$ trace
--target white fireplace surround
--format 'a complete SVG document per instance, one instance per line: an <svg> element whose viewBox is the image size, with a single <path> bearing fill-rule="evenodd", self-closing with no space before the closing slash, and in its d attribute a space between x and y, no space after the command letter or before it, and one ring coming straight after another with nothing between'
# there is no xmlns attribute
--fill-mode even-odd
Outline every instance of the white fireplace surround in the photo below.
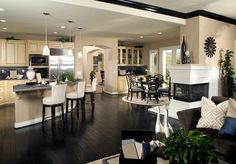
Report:
<svg viewBox="0 0 236 164"><path fill-rule="evenodd" d="M197 64L179 64L177 65L171 65L169 69L172 83L189 84L187 85L198 84L209 83L208 97L210 98L214 96L218 95L219 77L219 67L215 67L205 66ZM177 112L183 110L193 108L200 107L201 103L201 101L191 102L186 102L178 100L171 99L169 107L169 115L170 117L177 118ZM156 110L152 108L148 110L154 112Z"/></svg>

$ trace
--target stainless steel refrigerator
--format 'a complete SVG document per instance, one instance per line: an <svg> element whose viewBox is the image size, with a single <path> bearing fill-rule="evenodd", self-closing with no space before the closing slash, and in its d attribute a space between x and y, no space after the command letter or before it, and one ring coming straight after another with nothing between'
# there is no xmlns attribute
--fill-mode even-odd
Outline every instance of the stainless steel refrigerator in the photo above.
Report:
<svg viewBox="0 0 236 164"><path fill-rule="evenodd" d="M73 77L74 75L74 56L69 56L67 55L68 51L68 49L55 48L51 48L50 51L49 65L50 71L49 70L51 80L55 80L59 78L63 73L70 73Z"/></svg>

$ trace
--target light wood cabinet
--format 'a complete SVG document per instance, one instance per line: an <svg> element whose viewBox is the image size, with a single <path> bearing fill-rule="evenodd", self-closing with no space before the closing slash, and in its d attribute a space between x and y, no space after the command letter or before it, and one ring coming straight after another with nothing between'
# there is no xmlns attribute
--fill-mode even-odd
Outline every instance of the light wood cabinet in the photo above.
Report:
<svg viewBox="0 0 236 164"><path fill-rule="evenodd" d="M74 43L72 42L65 42L63 43L62 44L62 48L69 48L74 49Z"/></svg>
<svg viewBox="0 0 236 164"><path fill-rule="evenodd" d="M15 92L13 92L13 86L16 85L21 84L25 84L27 80L4 80L0 81L0 105L4 104L8 104L16 102L15 101Z"/></svg>
<svg viewBox="0 0 236 164"><path fill-rule="evenodd" d="M118 48L118 65L139 65L143 64L142 62L143 50L142 48L126 47L121 46L119 47Z"/></svg>
<svg viewBox="0 0 236 164"><path fill-rule="evenodd" d="M27 42L28 54L42 54L43 48L45 44L45 42L43 41L29 40Z"/></svg>
<svg viewBox="0 0 236 164"><path fill-rule="evenodd" d="M118 88L117 89L119 93L127 93L128 92L128 88L127 83L126 76L118 76L117 80L118 79L117 85L118 83Z"/></svg>
<svg viewBox="0 0 236 164"><path fill-rule="evenodd" d="M2 64L0 65L7 66L27 66L26 48L26 44L25 41L12 40L8 40L7 42L6 40L5 52L2 56Z"/></svg>
<svg viewBox="0 0 236 164"><path fill-rule="evenodd" d="M72 42L62 42L54 41L50 41L48 42L49 48L70 48L74 49L74 43Z"/></svg>
<svg viewBox="0 0 236 164"><path fill-rule="evenodd" d="M4 65L5 56L6 44L6 40L2 39L0 39L0 66Z"/></svg>
<svg viewBox="0 0 236 164"><path fill-rule="evenodd" d="M5 95L4 85L4 81L0 81L0 104L3 104L5 101L5 97L4 99Z"/></svg>

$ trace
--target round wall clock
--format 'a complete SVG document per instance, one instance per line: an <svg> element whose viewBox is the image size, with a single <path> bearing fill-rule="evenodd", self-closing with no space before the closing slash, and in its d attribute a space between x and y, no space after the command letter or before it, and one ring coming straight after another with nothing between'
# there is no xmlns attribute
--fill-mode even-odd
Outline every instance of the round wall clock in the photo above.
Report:
<svg viewBox="0 0 236 164"><path fill-rule="evenodd" d="M212 37L208 37L205 41L204 45L205 45L204 49L205 49L206 56L211 57L209 58L213 57L214 53L215 55L216 47L216 43L214 38Z"/></svg>

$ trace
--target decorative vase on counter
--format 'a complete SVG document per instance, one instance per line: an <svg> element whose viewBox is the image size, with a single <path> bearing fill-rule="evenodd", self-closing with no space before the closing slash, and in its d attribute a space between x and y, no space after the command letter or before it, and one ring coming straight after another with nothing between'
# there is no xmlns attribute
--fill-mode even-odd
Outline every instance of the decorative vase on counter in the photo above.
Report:
<svg viewBox="0 0 236 164"><path fill-rule="evenodd" d="M28 70L26 73L28 80L32 81L34 79L35 75L35 71L34 71L32 66L30 66L29 65Z"/></svg>
<svg viewBox="0 0 236 164"><path fill-rule="evenodd" d="M186 45L184 36L183 35L183 40L181 46L181 62L182 64L186 64L186 60L185 53L187 49L187 46Z"/></svg>

